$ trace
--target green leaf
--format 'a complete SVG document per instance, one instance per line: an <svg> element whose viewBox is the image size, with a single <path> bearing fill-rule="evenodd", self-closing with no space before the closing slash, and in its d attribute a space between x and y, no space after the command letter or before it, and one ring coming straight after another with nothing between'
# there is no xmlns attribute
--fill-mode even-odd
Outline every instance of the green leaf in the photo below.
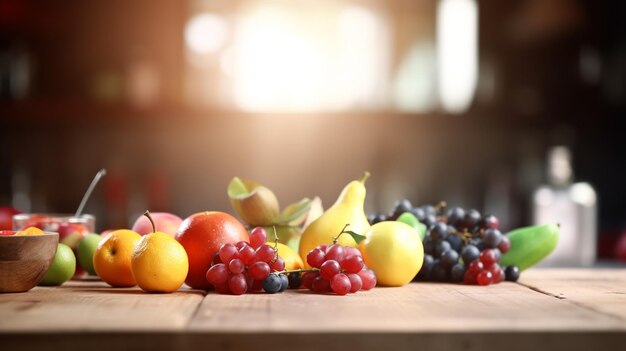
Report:
<svg viewBox="0 0 626 351"><path fill-rule="evenodd" d="M227 188L227 192L229 197L232 198L237 198L242 197L248 194L249 192L248 187L247 189L246 185L243 180L242 180L238 177L234 177L230 182Z"/></svg>
<svg viewBox="0 0 626 351"><path fill-rule="evenodd" d="M308 198L303 198L303 199L286 207L280 215L273 220L273 223L281 225L299 225L302 223L291 223L298 220L302 222L306 219L305 215L307 214L311 206L311 200Z"/></svg>
<svg viewBox="0 0 626 351"><path fill-rule="evenodd" d="M345 229L342 233L350 234L355 241L358 246L366 237L365 236L352 231L346 230Z"/></svg>

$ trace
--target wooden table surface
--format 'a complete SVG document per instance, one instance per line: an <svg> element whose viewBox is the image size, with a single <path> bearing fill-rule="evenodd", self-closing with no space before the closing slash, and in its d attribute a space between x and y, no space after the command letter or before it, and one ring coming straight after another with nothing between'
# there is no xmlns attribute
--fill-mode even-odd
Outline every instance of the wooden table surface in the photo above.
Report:
<svg viewBox="0 0 626 351"><path fill-rule="evenodd" d="M272 295L263 293L232 296L184 289L172 294L147 294L136 288L122 289L112 288L99 281L73 281L58 287L37 287L26 293L0 295L0 350L153 350L166 349L189 350L207 349L214 350L264 349L273 350L368 350L372 349L405 350L579 350L626 350L626 269L534 269L523 273L519 283L506 283L485 287L435 283L412 283L402 288L380 288L346 296L320 295L301 290Z"/></svg>

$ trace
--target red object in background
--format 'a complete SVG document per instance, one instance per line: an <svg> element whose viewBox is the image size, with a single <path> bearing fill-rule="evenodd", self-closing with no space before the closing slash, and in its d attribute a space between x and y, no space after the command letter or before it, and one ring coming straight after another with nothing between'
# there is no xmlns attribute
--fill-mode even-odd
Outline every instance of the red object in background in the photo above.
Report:
<svg viewBox="0 0 626 351"><path fill-rule="evenodd" d="M12 230L12 217L14 214L18 214L22 213L22 212L14 208L4 206L6 207L0 207L0 230Z"/></svg>
<svg viewBox="0 0 626 351"><path fill-rule="evenodd" d="M626 232L624 232L621 236L621 237L618 241L615 247L615 256L618 260L622 261L626 261Z"/></svg>

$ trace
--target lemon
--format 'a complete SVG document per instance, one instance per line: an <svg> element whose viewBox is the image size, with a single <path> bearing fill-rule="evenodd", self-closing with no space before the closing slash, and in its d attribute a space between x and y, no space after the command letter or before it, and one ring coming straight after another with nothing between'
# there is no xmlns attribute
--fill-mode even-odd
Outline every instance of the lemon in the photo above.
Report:
<svg viewBox="0 0 626 351"><path fill-rule="evenodd" d="M376 274L378 284L385 286L401 286L407 284L414 278L421 268L424 254L423 247L419 234L414 228L402 222L392 221L385 221L372 225L365 234L366 238L360 243L359 248L361 252L365 263L367 267L372 269Z"/></svg>
<svg viewBox="0 0 626 351"><path fill-rule="evenodd" d="M285 270L291 270L300 269L304 267L303 262L299 255L288 246L282 243L278 243L277 250L278 250L278 254L285 262ZM267 242L266 244L270 246L274 247L275 243L273 242Z"/></svg>
<svg viewBox="0 0 626 351"><path fill-rule="evenodd" d="M165 233L159 232L155 232L144 236L139 240L133 251L131 259L131 267L133 275L139 287L145 291L152 292L172 292L178 289L186 279L189 267L188 257L185 250L182 245L171 236Z"/></svg>

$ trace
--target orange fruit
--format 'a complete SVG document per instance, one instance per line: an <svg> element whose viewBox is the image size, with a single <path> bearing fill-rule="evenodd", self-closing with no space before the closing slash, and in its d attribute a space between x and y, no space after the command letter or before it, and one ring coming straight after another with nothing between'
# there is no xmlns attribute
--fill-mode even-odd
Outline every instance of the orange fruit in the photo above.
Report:
<svg viewBox="0 0 626 351"><path fill-rule="evenodd" d="M182 245L171 236L162 232L155 232L144 236L139 240L133 251L131 261L132 272L135 279L140 288L149 292L172 292L177 290L183 283L187 275L189 267L187 254Z"/></svg>
<svg viewBox="0 0 626 351"><path fill-rule="evenodd" d="M134 247L141 237L138 233L125 229L113 231L100 241L93 257L93 262L96 273L102 280L114 287L130 287L136 285L132 272L131 265L131 258Z"/></svg>
<svg viewBox="0 0 626 351"><path fill-rule="evenodd" d="M229 214L222 212L210 211L206 211L191 215L182 222L174 238L184 247L189 259L189 269L185 283L195 289L199 289L208 290L212 288L206 278L206 273L210 266L215 254L223 244L228 243L235 244L240 241L249 241L249 236L247 230L236 218Z"/></svg>
<svg viewBox="0 0 626 351"><path fill-rule="evenodd" d="M40 235L44 235L44 232L40 229L36 227L29 227L19 231L14 235L17 236L25 236Z"/></svg>

